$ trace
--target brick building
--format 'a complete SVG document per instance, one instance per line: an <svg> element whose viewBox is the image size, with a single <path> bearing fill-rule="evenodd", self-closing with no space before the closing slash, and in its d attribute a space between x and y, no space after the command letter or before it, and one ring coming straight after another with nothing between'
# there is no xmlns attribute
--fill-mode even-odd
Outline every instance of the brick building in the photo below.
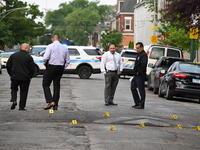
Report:
<svg viewBox="0 0 200 150"><path fill-rule="evenodd" d="M122 44L126 49L128 46L130 41L133 42L134 40L134 7L137 2L137 0L117 0L117 4L116 9L117 9L116 20L116 29L122 33L123 35L123 40Z"/></svg>

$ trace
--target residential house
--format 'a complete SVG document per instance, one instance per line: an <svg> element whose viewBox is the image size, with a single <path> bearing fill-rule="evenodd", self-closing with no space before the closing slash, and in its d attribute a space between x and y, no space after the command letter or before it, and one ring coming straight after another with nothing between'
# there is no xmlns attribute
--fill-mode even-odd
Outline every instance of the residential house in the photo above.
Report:
<svg viewBox="0 0 200 150"><path fill-rule="evenodd" d="M115 25L116 23L116 29L122 33L123 35L123 40L122 44L126 49L128 46L130 41L133 42L134 40L134 5L136 4L137 0L117 0L117 8L116 20Z"/></svg>
<svg viewBox="0 0 200 150"><path fill-rule="evenodd" d="M147 8L145 7L145 3L150 0L137 0L137 2L134 8L134 34L135 32L134 37L135 37L134 40L135 44L137 42L143 42L144 46L145 45L153 44L152 43L150 39L155 33L154 27L152 31L153 24L154 25L152 21L153 21L153 18L154 12L149 12Z"/></svg>

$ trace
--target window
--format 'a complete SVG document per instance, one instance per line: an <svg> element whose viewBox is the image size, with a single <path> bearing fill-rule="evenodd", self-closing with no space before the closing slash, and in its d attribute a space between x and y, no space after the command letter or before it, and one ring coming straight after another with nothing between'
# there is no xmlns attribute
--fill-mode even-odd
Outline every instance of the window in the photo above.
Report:
<svg viewBox="0 0 200 150"><path fill-rule="evenodd" d="M196 64L179 64L180 70L184 72L198 73L199 75L200 69L200 65Z"/></svg>
<svg viewBox="0 0 200 150"><path fill-rule="evenodd" d="M81 54L75 49L68 49L70 57L71 56L79 56Z"/></svg>
<svg viewBox="0 0 200 150"><path fill-rule="evenodd" d="M150 56L151 59L157 59L162 56L164 56L165 48L152 48L152 50Z"/></svg>
<svg viewBox="0 0 200 150"><path fill-rule="evenodd" d="M125 21L125 30L131 30L131 20L127 19Z"/></svg>
<svg viewBox="0 0 200 150"><path fill-rule="evenodd" d="M180 51L178 50L168 49L167 52L167 56L176 57L180 57Z"/></svg>
<svg viewBox="0 0 200 150"><path fill-rule="evenodd" d="M138 53L126 52L124 52L121 56L123 57L136 58Z"/></svg>
<svg viewBox="0 0 200 150"><path fill-rule="evenodd" d="M84 49L85 52L89 55L101 55L100 51L97 49Z"/></svg>

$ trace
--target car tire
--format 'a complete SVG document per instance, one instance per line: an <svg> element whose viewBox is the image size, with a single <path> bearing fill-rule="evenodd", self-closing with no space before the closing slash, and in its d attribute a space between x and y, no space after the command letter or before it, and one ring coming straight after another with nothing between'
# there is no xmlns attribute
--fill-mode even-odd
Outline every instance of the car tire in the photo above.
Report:
<svg viewBox="0 0 200 150"><path fill-rule="evenodd" d="M154 87L153 89L153 93L156 94L158 94L159 88Z"/></svg>
<svg viewBox="0 0 200 150"><path fill-rule="evenodd" d="M0 74L2 74L2 70L0 70Z"/></svg>
<svg viewBox="0 0 200 150"><path fill-rule="evenodd" d="M36 77L38 74L39 70L37 66L35 66L33 77Z"/></svg>
<svg viewBox="0 0 200 150"><path fill-rule="evenodd" d="M152 90L152 87L150 87L150 78L148 76L147 84L147 88L148 90Z"/></svg>
<svg viewBox="0 0 200 150"><path fill-rule="evenodd" d="M161 88L162 90L161 85L162 84L160 84L158 92L158 96L160 97L164 97L164 94L161 93Z"/></svg>
<svg viewBox="0 0 200 150"><path fill-rule="evenodd" d="M166 94L166 99L168 100L172 100L173 98L173 96L170 92L170 88L168 84Z"/></svg>
<svg viewBox="0 0 200 150"><path fill-rule="evenodd" d="M83 79L87 79L91 76L92 72L90 67L88 66L82 66L78 68L78 76Z"/></svg>

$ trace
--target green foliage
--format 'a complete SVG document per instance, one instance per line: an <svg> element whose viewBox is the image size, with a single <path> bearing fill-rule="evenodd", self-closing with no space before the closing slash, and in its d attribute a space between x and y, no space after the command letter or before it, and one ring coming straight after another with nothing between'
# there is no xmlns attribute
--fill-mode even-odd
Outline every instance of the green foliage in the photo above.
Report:
<svg viewBox="0 0 200 150"><path fill-rule="evenodd" d="M159 40L158 44L161 44L173 46L181 48L185 51L190 51L190 47L189 30L189 23L191 14L194 14L198 7L200 8L200 5L199 0L166 0L167 7L165 7L159 11L158 12L156 8L157 13L160 13L161 17L160 22L161 26L159 30L159 34L160 34L165 37L166 37L166 40ZM151 1L146 2L146 7L148 11L153 12L154 10L154 0L149 0ZM199 46L199 41L197 45ZM156 4L157 2L157 0L156 0ZM157 14L156 17L157 19Z"/></svg>
<svg viewBox="0 0 200 150"><path fill-rule="evenodd" d="M98 23L99 22L103 22L114 16L115 9L114 6L102 5L98 5L100 1L94 1L90 2L87 0L74 0L68 3L61 3L58 10L50 11L48 11L45 20L46 25L52 25L51 30L52 34L56 33L60 34L61 38L63 39L67 36L74 40L75 44L78 45L86 45L89 41L88 34L92 35L95 28Z"/></svg>
<svg viewBox="0 0 200 150"><path fill-rule="evenodd" d="M109 46L110 44L114 44L118 49L122 48L123 45L121 45L123 38L123 37L122 33L117 30L109 31L111 30L107 30L101 35L101 39L100 41L104 49L104 51L108 51L109 50Z"/></svg>
<svg viewBox="0 0 200 150"><path fill-rule="evenodd" d="M168 45L181 48L182 49L185 51L189 51L190 45L190 43L189 34L184 33L186 32L185 29L179 29L175 26L169 26L164 28L167 30L167 34L165 34L165 33L161 31L162 33L166 38L166 40L159 40L158 44Z"/></svg>
<svg viewBox="0 0 200 150"><path fill-rule="evenodd" d="M15 44L20 43L20 44L26 42L28 43L31 39L41 35L43 34L45 29L44 25L40 22L36 23L35 20L38 17L42 17L43 13L39 11L38 6L39 5L35 5L27 4L27 2L23 2L19 0L1 0L5 7L1 7L0 11L1 15L0 17L1 21L0 30L0 44L5 45L11 46ZM23 9L26 7L28 9ZM20 8L22 9L17 9Z"/></svg>
<svg viewBox="0 0 200 150"><path fill-rule="evenodd" d="M41 45L39 38L35 38L30 41L30 45Z"/></svg>
<svg viewBox="0 0 200 150"><path fill-rule="evenodd" d="M130 40L128 48L133 49L134 47L134 43L135 42L131 41Z"/></svg>

